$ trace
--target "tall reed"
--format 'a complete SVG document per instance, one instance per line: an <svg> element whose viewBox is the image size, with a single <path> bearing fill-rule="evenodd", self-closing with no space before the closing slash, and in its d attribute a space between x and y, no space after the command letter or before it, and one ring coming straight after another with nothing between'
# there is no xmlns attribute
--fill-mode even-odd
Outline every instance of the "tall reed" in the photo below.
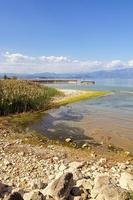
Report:
<svg viewBox="0 0 133 200"><path fill-rule="evenodd" d="M17 113L29 111L34 110L46 109L52 97L59 94L59 93L56 89L42 86L40 84L29 81L19 80L0 80L0 115L7 115L11 113Z"/></svg>

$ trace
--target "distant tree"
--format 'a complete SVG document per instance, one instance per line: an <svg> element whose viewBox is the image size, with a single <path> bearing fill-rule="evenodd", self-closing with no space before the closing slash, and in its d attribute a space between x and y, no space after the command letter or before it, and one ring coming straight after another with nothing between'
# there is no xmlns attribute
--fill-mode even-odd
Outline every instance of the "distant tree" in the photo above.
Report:
<svg viewBox="0 0 133 200"><path fill-rule="evenodd" d="M6 79L8 79L7 75L5 74L3 78Z"/></svg>

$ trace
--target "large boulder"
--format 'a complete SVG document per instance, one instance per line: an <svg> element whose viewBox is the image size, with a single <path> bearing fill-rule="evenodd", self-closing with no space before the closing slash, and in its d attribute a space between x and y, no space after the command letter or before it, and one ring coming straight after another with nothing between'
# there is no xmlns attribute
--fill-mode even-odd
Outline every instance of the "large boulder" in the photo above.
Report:
<svg viewBox="0 0 133 200"><path fill-rule="evenodd" d="M119 182L119 184L121 188L126 189L130 191L130 190L133 191L133 175L130 174L126 172L124 172L123 174L122 172Z"/></svg>
<svg viewBox="0 0 133 200"><path fill-rule="evenodd" d="M73 174L71 173L67 173L65 174L64 174L57 178L45 188L42 192L44 195L48 195L52 196L55 200L65 200L67 199L74 184L73 178Z"/></svg>
<svg viewBox="0 0 133 200"><path fill-rule="evenodd" d="M91 192L91 196L93 199L100 200L129 200L130 198L130 197L129 193L121 188L114 185L110 182L110 180L109 176L103 175L101 175L96 177L93 190Z"/></svg>

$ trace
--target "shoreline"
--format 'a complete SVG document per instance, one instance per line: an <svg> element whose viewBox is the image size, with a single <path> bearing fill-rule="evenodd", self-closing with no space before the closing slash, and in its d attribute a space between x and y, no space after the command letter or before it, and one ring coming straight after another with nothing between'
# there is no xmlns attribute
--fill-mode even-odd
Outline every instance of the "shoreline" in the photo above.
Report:
<svg viewBox="0 0 133 200"><path fill-rule="evenodd" d="M112 94L111 92L101 91L94 91L82 90L62 89L58 89L62 94L62 95L55 98L56 97L53 98L52 103L53 104L49 105L48 109L44 111L31 112L21 113L23 114L18 114L11 116L3 117L4 120L7 120L7 124L12 127L11 128L19 130L19 132L24 132L26 129L26 133L28 136L28 134L27 130L33 133L33 137L37 138L32 142L35 143L37 146L37 142L41 140L43 141L44 139L44 143L50 143L57 145L61 145L65 147L75 148L75 147L82 151L82 145L80 146L73 141L69 143L68 143L64 140L65 141L57 140L53 140L49 139L45 136L42 134L35 131L29 129L27 125L37 120L38 120L50 110L53 109L58 109L58 107L71 103L94 98L98 98L104 96ZM101 148L96 147L91 147L91 151L96 151L98 155L98 151L99 153L99 155L104 154L107 156L111 153L107 151L112 151L111 154L117 153L123 156L123 155L126 156L127 154L130 155L130 152L128 152L112 144L105 144L105 147ZM95 142L97 142L101 145L100 141L97 141L97 137L94 137ZM86 150L90 150L90 146L86 146L85 149ZM110 150L108 147L108 145L111 145L112 146ZM31 138L31 134L30 132L30 136ZM31 142L30 140L27 141Z"/></svg>
<svg viewBox="0 0 133 200"><path fill-rule="evenodd" d="M129 197L128 199L132 199L132 194L128 188L125 189L121 183L121 178L125 172L129 176L133 177L133 157L129 154L113 147L111 147L105 152L100 152L99 149L91 149L87 147L83 149L81 148L75 148L69 143L62 143L58 141L51 141L47 138L32 131L25 126L26 122L37 120L40 116L40 114L44 115L45 111L41 113L25 113L14 116L0 117L0 140L1 138L0 147L0 162L1 170L0 175L1 179L1 183L0 187L4 188L1 192L1 194L6 200L15 195L21 196L23 200L40 199L40 196L45 199L49 199L49 195L55 197L53 193L51 194L48 189L51 188L51 184L59 183L69 175L72 177L75 184L72 184L71 189L68 194L69 199L75 200L73 199L83 200L92 199L96 187L95 183L98 177L105 179L104 184L106 185L107 191L111 189L114 193L114 197L118 197L119 194L125 195L125 200ZM68 99L76 95L77 98L77 92L67 91L67 103L69 103ZM76 194L75 187L83 192ZM108 180L113 181L113 184L108 184ZM85 96L82 91L79 96ZM11 188L5 194L5 189ZM86 95L90 95L88 91ZM57 188L59 191L59 184ZM65 187L66 191L67 187Z"/></svg>
<svg viewBox="0 0 133 200"><path fill-rule="evenodd" d="M116 154L116 157L120 155L120 156L125 157L128 155L132 157L132 155L128 152L112 144L112 148L108 150L108 146L106 144L106 148L101 149L97 147L89 148L91 147L87 146L84 148L80 148L83 146L78 146L72 141L73 142L69 142L58 140L51 140L46 137L42 134L35 131L29 129L27 125L39 119L49 110L54 109L56 109L61 106L67 104L89 99L96 98L111 94L110 92L98 91L92 91L65 89L58 89L62 94L61 96L57 97L52 100L52 106L50 105L46 111L29 112L12 115L4 117L0 117L0 130L3 125L3 130L4 128L6 133L6 126L10 128L13 133L13 135L8 136L10 140L14 139L19 138L18 135L19 133L20 139L22 139L24 143L29 144L37 145L40 144L40 141L44 142L44 147L48 144L56 145L60 145L64 147L76 149L82 152L82 151L86 151L91 152L95 151L98 156L99 153L99 156L103 155L103 154L108 157L112 156L112 154ZM28 138L25 140L24 136Z"/></svg>
<svg viewBox="0 0 133 200"><path fill-rule="evenodd" d="M63 95L59 97L55 97L52 102L53 103L53 107L60 106L68 104L73 103L80 101L86 100L89 99L87 100L94 98L96 98L112 94L112 93L107 91L103 91L87 90L82 90L66 89L58 89L56 90L60 91Z"/></svg>

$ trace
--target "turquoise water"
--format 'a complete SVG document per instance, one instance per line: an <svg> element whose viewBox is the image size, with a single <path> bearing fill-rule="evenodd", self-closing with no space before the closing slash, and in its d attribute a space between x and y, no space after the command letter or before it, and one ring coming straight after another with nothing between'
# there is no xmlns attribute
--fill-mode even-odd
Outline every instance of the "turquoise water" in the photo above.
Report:
<svg viewBox="0 0 133 200"><path fill-rule="evenodd" d="M49 111L46 115L35 124L34 124L32 128L44 134L52 139L59 139L63 140L68 137L70 137L77 142L82 142L90 140L94 143L93 137L98 137L98 140L103 140L104 136L109 138L111 137L117 138L117 141L112 139L111 143L112 142L117 143L123 147L133 151L133 116L133 80L122 79L112 80L114 79L109 80L96 80L96 85L88 86L89 85L69 84L55 84L49 86L60 88L70 89L93 90L105 90L110 91L113 93L110 95L90 100L83 101L63 106L57 109L53 109ZM123 141L118 141L119 136Z"/></svg>

